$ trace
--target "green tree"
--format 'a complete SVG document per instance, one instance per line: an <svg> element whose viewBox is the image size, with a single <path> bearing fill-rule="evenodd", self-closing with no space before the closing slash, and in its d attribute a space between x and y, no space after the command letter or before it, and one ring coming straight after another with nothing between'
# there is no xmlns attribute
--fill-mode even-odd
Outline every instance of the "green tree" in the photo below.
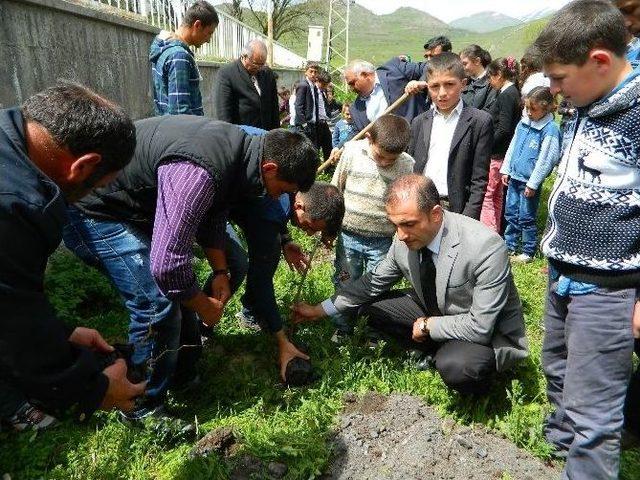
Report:
<svg viewBox="0 0 640 480"><path fill-rule="evenodd" d="M271 3L273 22L273 36L276 41L285 34L306 34L308 21L313 15L318 13L318 6L313 2L300 2L296 0L247 0L250 11L258 26L262 30L263 34L267 35L268 28L267 9Z"/></svg>
<svg viewBox="0 0 640 480"><path fill-rule="evenodd" d="M230 4L227 4L227 9L229 14L238 20L242 22L243 20L244 10L242 6L242 0L232 0Z"/></svg>

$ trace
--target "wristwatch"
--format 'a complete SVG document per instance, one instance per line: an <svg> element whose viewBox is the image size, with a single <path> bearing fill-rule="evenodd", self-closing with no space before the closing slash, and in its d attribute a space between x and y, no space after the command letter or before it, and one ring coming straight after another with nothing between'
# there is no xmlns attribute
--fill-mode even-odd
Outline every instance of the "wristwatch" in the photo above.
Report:
<svg viewBox="0 0 640 480"><path fill-rule="evenodd" d="M423 318L420 327L420 331L424 334L429 334L429 330L427 324L427 318Z"/></svg>

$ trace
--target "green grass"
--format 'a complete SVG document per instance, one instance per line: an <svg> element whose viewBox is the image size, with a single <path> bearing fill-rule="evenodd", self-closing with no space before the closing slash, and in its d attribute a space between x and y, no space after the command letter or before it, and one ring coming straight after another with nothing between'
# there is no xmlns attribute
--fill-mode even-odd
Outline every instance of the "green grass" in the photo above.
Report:
<svg viewBox="0 0 640 480"><path fill-rule="evenodd" d="M544 395L545 384L540 363L543 303L545 284L542 258L533 263L515 267L515 279L522 298L531 356L511 374L501 376L489 396L479 401L465 399L447 389L436 373L412 371L404 353L392 344L372 351L363 346L361 325L349 343L338 347L329 341L332 331L328 324L322 323L300 328L296 338L308 345L315 365L322 373L321 381L309 388L283 389L278 386L274 346L265 335L240 330L232 319L239 306L237 297L233 298L217 331L213 347L206 349L202 363L203 386L193 394L171 397L171 407L181 418L197 423L201 435L221 425L231 425L240 439L240 452L248 452L265 461L283 461L289 466L288 479L307 479L320 475L332 455L326 441L342 405L341 398L344 391L389 393L404 392L418 395L442 413L464 423L479 423L491 427L538 457L547 458L550 449L542 437L542 421L549 408ZM0 433L0 473L9 472L13 479L51 478L56 479L181 479L227 478L231 466L215 456L204 459L189 458L191 443L173 443L146 430L125 426L118 421L115 413L97 413L87 424L79 425L67 420L60 427L36 435ZM125 339L127 316L115 292L102 275L80 263L68 253L58 252L50 262L46 288L60 314L68 323L96 326L111 340ZM326 261L314 265L305 287L304 299L318 302L333 292L330 277L333 267ZM284 315L293 298L299 277L281 264L275 278L276 294ZM640 477L640 451L624 453L621 478L629 480ZM205 262L197 260L197 272L202 280L206 274ZM297 235L306 248L311 248L311 240Z"/></svg>

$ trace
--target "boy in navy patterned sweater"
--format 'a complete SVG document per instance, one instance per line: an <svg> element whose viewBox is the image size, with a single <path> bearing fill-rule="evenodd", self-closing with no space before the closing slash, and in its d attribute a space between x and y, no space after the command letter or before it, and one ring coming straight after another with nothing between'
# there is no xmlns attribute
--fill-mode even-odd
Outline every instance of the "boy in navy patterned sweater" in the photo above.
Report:
<svg viewBox="0 0 640 480"><path fill-rule="evenodd" d="M640 145L640 70L634 70L626 58L627 34L622 16L612 3L599 0L577 0L567 5L554 16L534 44L543 61L545 74L550 78L552 94L561 93L578 108L577 114L567 123L558 175L549 200L549 218L541 249L549 259L550 274L545 311L545 335L542 354L549 400L555 411L548 417L545 432L548 440L556 446L558 454L567 458L563 478L615 479L618 475L623 409L632 362L634 321L640 319L637 288L640 283Z"/></svg>

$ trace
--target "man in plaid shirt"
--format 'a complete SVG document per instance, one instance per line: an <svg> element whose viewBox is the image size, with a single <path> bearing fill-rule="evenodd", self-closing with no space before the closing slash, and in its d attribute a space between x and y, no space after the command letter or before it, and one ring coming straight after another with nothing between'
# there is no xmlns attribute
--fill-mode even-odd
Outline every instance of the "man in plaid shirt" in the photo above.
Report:
<svg viewBox="0 0 640 480"><path fill-rule="evenodd" d="M199 89L200 75L193 53L189 46L199 47L209 41L219 22L217 13L213 6L203 0L198 0L191 5L186 12L181 25L174 33L163 31L156 37L151 45L149 56L152 68L154 102L156 115L172 115L177 114L204 115L201 94Z"/></svg>

